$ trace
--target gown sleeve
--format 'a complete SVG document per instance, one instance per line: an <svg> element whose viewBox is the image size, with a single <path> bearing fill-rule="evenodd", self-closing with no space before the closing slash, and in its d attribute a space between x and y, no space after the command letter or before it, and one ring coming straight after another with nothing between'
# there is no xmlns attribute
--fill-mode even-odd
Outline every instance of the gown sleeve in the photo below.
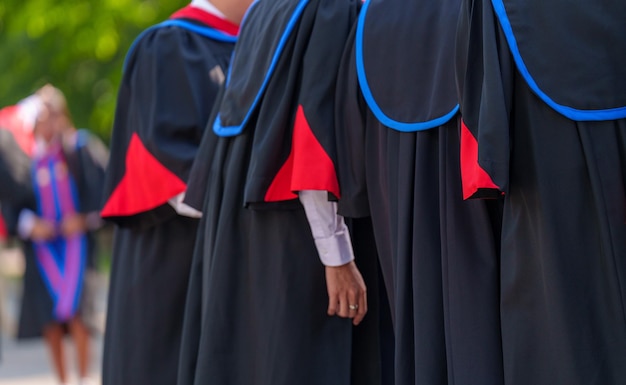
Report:
<svg viewBox="0 0 626 385"><path fill-rule="evenodd" d="M218 137L208 125L204 132L195 158L190 171L188 181L187 188L183 203L200 212L203 210L205 193L208 187L208 182L210 173L211 161L218 141ZM219 103L216 103L213 107L211 116L208 121L210 126L215 121L215 117L219 109ZM215 100L220 100L225 89L222 86Z"/></svg>
<svg viewBox="0 0 626 385"><path fill-rule="evenodd" d="M458 29L457 46L456 71L462 117L461 130L461 169L464 198L495 198L507 192L509 177L509 134L512 110L514 66L508 47L501 31L489 0L464 0L462 6Z"/></svg>
<svg viewBox="0 0 626 385"><path fill-rule="evenodd" d="M335 144L335 94L336 76L346 41L356 17L357 7L355 2L348 5L344 2L320 2L313 24L307 34L306 50L302 57L300 86L295 98L295 114L290 155L287 161L279 171L268 189L265 197L265 201L278 201L296 198L295 192L305 190L320 190L330 192L332 199L341 197L336 168L337 163Z"/></svg>
<svg viewBox="0 0 626 385"><path fill-rule="evenodd" d="M355 31L353 31L346 47L338 75L336 94L336 135L338 166L338 176L342 194L339 203L339 213L347 217L356 218L370 216L365 171L366 158L365 149L365 112L366 107L359 88L356 69L354 42Z"/></svg>
<svg viewBox="0 0 626 385"><path fill-rule="evenodd" d="M216 64L212 56L206 54L201 37L175 27L165 27L145 34L129 53L119 94L111 148L111 158L105 179L103 217L118 221L163 207L172 198L185 191L190 168L198 148L218 85L210 79L210 71Z"/></svg>
<svg viewBox="0 0 626 385"><path fill-rule="evenodd" d="M77 134L76 154L77 172L77 178L80 206L80 212L87 214L100 211L101 209L105 172L109 156L108 150L104 144L100 139L84 130L80 130Z"/></svg>

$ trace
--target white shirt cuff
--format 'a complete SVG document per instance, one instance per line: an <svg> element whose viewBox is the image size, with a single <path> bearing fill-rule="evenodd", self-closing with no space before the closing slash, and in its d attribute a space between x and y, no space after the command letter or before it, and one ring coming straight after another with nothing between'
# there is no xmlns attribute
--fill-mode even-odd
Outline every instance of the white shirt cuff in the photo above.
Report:
<svg viewBox="0 0 626 385"><path fill-rule="evenodd" d="M37 216L32 210L24 209L20 211L18 219L17 233L20 238L25 240L30 239L31 234L36 222Z"/></svg>
<svg viewBox="0 0 626 385"><path fill-rule="evenodd" d="M312 233L319 257L322 263L326 266L339 266L344 265L354 260L354 255L349 232L343 217L337 214L337 203L328 201L328 193L324 191L305 190L299 192L299 198L304 208Z"/></svg>
<svg viewBox="0 0 626 385"><path fill-rule="evenodd" d="M186 204L183 201L185 197L185 191L172 198L168 202L176 211L179 215L188 217L193 218L202 218L202 212L197 210Z"/></svg>

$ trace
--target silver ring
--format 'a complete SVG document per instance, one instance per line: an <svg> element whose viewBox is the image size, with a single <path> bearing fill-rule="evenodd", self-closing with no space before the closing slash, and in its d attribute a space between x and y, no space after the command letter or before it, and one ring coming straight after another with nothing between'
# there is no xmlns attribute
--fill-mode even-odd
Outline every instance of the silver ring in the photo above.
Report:
<svg viewBox="0 0 626 385"><path fill-rule="evenodd" d="M359 304L354 304L356 305L349 305L349 309L352 310L357 310L359 306L357 305Z"/></svg>

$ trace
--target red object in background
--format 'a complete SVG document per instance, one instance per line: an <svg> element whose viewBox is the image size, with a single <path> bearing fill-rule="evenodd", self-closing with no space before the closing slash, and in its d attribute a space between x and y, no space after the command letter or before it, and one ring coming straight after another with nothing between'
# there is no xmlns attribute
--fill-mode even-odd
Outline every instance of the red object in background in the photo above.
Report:
<svg viewBox="0 0 626 385"><path fill-rule="evenodd" d="M34 120L30 122L22 112L23 105L18 104L16 105L10 106L0 109L0 129L5 129L12 133L16 141L22 150L30 157L32 155L34 144L33 124Z"/></svg>
<svg viewBox="0 0 626 385"><path fill-rule="evenodd" d="M4 220L2 216L0 216L0 241L6 241L6 240L8 237L8 231Z"/></svg>
<svg viewBox="0 0 626 385"><path fill-rule="evenodd" d="M0 128L11 132L15 140L24 153L31 157L34 149L34 136L33 132L34 128L34 119L30 119L26 111L22 110L26 106L23 104L17 104L0 109ZM6 241L8 238L8 231L4 219L0 215L0 241Z"/></svg>

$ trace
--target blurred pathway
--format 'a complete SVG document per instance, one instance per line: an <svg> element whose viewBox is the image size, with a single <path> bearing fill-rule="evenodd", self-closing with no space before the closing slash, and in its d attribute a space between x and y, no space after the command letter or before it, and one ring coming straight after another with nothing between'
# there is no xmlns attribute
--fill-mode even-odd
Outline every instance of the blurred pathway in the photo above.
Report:
<svg viewBox="0 0 626 385"><path fill-rule="evenodd" d="M15 333L19 311L19 302L21 287L20 277L23 270L23 260L19 250L11 249L0 249L0 378L0 385L58 385L52 373L48 353L42 339L37 339L18 342L12 337ZM91 323L97 330L93 340L92 351L92 365L91 377L94 381L94 385L100 385L100 372L102 341L102 331L104 323L106 296L106 278L99 276L94 276L90 281L95 294L94 311ZM68 338L65 343L66 361L69 365L70 385L77 384L76 371L74 366L75 354L71 342Z"/></svg>
<svg viewBox="0 0 626 385"><path fill-rule="evenodd" d="M36 340L18 343L4 335L2 337L2 359L0 363L0 385L58 385L51 371L47 350L41 340ZM101 349L102 345L101 338L99 337L93 341L92 372L91 377L94 381L94 385L99 385L100 374L99 369L101 357ZM74 352L70 343L66 340L66 358L70 364L75 353ZM70 384L76 384L76 370L71 365L70 374Z"/></svg>

